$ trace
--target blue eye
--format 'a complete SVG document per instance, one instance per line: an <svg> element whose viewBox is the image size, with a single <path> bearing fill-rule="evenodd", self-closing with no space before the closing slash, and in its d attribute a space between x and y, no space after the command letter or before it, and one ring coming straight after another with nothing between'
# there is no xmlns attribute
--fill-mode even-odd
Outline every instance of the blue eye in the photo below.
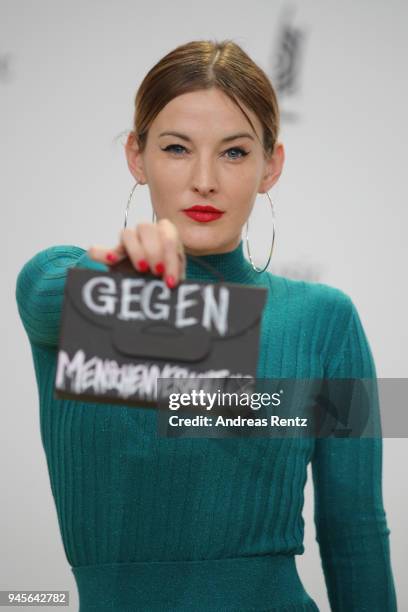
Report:
<svg viewBox="0 0 408 612"><path fill-rule="evenodd" d="M240 157L233 157L230 159L237 159L245 157L247 154L248 156L248 152L239 147L234 147L229 149L225 152L227 153L231 151L237 151L241 154Z"/></svg>
<svg viewBox="0 0 408 612"><path fill-rule="evenodd" d="M180 148L186 150L182 145L176 144L171 144L173 145L169 145L165 148L161 150L165 151L175 152L177 151L174 151L174 148Z"/></svg>
<svg viewBox="0 0 408 612"><path fill-rule="evenodd" d="M161 150L174 153L177 155L186 151L186 149L184 146L177 144L171 144ZM228 159L233 160L240 159L248 155L248 152L240 147L233 147L224 152L229 153L232 151L238 152L239 156L234 155ZM184 151L180 151L181 148Z"/></svg>

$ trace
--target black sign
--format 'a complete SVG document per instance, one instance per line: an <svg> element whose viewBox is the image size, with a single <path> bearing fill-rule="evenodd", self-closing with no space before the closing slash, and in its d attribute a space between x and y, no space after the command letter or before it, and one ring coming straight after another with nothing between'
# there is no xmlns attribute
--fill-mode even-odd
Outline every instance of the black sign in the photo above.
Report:
<svg viewBox="0 0 408 612"><path fill-rule="evenodd" d="M260 323L267 292L265 288L222 282L210 283L186 279L170 290L161 278L148 274L140 274L135 269L131 272L99 271L82 268L68 270L63 307L55 382L55 397L86 401L125 404L129 406L158 407L156 382L158 378L255 378L257 367Z"/></svg>

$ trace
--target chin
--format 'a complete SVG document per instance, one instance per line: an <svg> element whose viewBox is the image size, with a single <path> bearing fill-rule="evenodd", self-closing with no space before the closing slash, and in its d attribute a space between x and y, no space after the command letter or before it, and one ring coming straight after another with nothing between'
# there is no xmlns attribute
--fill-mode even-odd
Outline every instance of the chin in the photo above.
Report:
<svg viewBox="0 0 408 612"><path fill-rule="evenodd" d="M183 244L186 251L197 255L204 255L233 249L227 246L234 240L233 236L229 236L213 227L201 227L189 228L184 228L180 233Z"/></svg>

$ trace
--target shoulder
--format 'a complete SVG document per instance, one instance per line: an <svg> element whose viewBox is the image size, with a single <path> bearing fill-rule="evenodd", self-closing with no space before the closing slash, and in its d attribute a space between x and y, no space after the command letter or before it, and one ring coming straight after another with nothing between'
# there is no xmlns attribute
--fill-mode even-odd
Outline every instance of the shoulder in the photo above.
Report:
<svg viewBox="0 0 408 612"><path fill-rule="evenodd" d="M34 253L29 259L22 264L18 273L17 282L17 286L21 282L23 278L30 278L32 281L40 276L46 279L52 279L60 276L64 277L68 268L75 266L80 266L105 270L109 269L103 264L90 259L87 250L79 246L62 244L50 246Z"/></svg>
<svg viewBox="0 0 408 612"><path fill-rule="evenodd" d="M23 263L20 269L20 274L28 269L33 270L43 270L49 267L62 267L67 266L81 257L86 251L81 247L73 245L54 245L35 252L30 258Z"/></svg>
<svg viewBox="0 0 408 612"><path fill-rule="evenodd" d="M268 279L270 290L270 299L274 301L280 301L290 310L294 310L299 309L304 315L308 314L339 319L349 319L354 308L353 302L351 298L346 292L339 288L325 283L291 279L286 277L273 274L268 272Z"/></svg>
<svg viewBox="0 0 408 612"><path fill-rule="evenodd" d="M81 262L87 259L87 251L79 246L71 245L54 245L36 252L27 260L21 264L17 274L15 285L15 290L17 301L23 304L31 294L38 292L47 292L51 295L52 292L56 293L59 285L64 283L69 268L81 264Z"/></svg>
<svg viewBox="0 0 408 612"><path fill-rule="evenodd" d="M323 364L337 363L344 351L346 343L357 346L354 354L365 352L366 342L359 315L352 299L344 290L326 283L295 280L269 273L270 292L269 297L269 310L271 314L275 312L279 322L289 331L290 337L299 337L307 344L308 350L315 350Z"/></svg>

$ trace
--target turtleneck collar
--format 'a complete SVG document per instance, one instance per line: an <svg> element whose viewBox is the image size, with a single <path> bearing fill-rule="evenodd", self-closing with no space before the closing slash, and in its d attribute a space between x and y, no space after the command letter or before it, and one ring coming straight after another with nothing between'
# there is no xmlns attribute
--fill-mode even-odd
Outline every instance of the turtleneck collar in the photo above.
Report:
<svg viewBox="0 0 408 612"><path fill-rule="evenodd" d="M187 253L186 279L192 279L201 280L209 282L233 282L243 284L259 284L263 279L265 273L257 273L253 268L250 262L245 258L243 250L243 241L242 239L234 250L223 253L197 256L193 259ZM207 269L207 265L214 267L218 272L218 274ZM197 259L204 264L202 266L194 259ZM222 279L219 275L222 275Z"/></svg>

